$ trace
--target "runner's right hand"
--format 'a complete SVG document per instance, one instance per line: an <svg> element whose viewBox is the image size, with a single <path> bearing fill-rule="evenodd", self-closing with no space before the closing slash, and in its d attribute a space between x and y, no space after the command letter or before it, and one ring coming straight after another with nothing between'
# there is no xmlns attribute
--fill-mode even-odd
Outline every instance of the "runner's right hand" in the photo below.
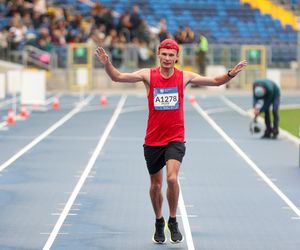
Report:
<svg viewBox="0 0 300 250"><path fill-rule="evenodd" d="M109 58L106 52L102 47L98 47L95 52L95 54L99 61L104 65L107 65L105 64L109 63Z"/></svg>

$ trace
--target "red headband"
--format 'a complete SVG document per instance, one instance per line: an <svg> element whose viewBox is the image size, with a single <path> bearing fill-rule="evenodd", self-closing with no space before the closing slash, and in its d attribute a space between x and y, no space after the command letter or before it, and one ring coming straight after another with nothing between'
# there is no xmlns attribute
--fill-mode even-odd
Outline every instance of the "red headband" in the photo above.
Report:
<svg viewBox="0 0 300 250"><path fill-rule="evenodd" d="M171 39L166 39L162 41L159 46L159 49L163 48L168 49L175 49L177 52L178 54L179 50L179 46L178 46L177 42Z"/></svg>

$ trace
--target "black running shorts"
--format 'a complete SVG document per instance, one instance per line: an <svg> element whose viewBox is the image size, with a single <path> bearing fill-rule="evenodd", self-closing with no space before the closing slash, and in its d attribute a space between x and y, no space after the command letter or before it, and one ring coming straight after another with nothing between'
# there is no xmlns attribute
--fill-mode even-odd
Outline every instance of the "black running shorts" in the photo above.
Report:
<svg viewBox="0 0 300 250"><path fill-rule="evenodd" d="M184 142L173 141L168 144L164 146L153 146L143 145L144 149L144 155L146 162L149 174L152 175L156 173L166 165L166 161L173 159L177 160L181 163L185 153L186 148Z"/></svg>

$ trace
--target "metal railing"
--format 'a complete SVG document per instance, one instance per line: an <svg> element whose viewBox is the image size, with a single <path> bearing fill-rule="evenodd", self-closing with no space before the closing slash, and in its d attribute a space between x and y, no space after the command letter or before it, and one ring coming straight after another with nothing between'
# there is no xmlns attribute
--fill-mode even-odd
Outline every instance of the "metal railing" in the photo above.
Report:
<svg viewBox="0 0 300 250"><path fill-rule="evenodd" d="M25 46L23 51L6 50L5 53L0 47L0 58L8 61L22 64L25 66L30 65L48 70L58 68L67 68L68 49L68 45L55 48L51 54L31 46ZM156 48L150 48L140 47L130 44L122 45L124 44L111 46L105 48L110 56L115 66L119 68L130 69L135 69L143 67L150 67L156 64ZM290 68L290 63L297 60L297 45L267 45L266 48L266 57L267 67L272 68ZM224 65L229 66L234 64L241 59L241 45L228 45L210 44L206 61L207 65ZM182 45L181 56L183 58L181 66L184 67L189 66L195 68L197 67L197 61L196 44L190 44L188 45ZM102 67L101 66L94 57L93 64L95 68Z"/></svg>

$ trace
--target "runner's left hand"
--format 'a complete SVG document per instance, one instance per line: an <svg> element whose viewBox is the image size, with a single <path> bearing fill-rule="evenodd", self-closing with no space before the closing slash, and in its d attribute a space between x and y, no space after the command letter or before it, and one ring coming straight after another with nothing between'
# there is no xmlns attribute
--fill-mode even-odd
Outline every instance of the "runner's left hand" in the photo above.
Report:
<svg viewBox="0 0 300 250"><path fill-rule="evenodd" d="M230 70L230 75L236 76L234 75L236 75L241 71L247 66L247 61L245 60L243 60L241 61Z"/></svg>

